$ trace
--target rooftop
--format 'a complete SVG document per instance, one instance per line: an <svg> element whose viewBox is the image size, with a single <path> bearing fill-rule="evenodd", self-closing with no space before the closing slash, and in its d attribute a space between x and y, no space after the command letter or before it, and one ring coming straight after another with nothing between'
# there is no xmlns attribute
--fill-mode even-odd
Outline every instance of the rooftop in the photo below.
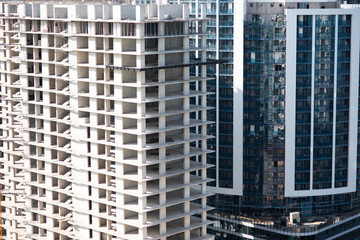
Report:
<svg viewBox="0 0 360 240"><path fill-rule="evenodd" d="M73 21L101 21L132 22L137 23L141 22L174 21L185 21L190 20L189 15L189 6L185 4L168 4L166 0L164 0L159 4L132 4L128 0L116 1L78 1L74 0L66 1L35 1L30 2L24 1L4 1L5 5L0 5L1 8L5 8L5 17L15 18L50 19L58 19L64 21L72 20ZM205 20L205 11L202 11L201 17L193 20Z"/></svg>

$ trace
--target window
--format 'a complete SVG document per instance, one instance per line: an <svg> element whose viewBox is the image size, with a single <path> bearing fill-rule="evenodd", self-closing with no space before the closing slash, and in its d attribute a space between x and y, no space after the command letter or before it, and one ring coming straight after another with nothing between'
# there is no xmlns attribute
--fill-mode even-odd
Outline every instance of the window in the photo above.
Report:
<svg viewBox="0 0 360 240"><path fill-rule="evenodd" d="M103 32L104 28L103 23L96 23L96 35L103 35Z"/></svg>
<svg viewBox="0 0 360 240"><path fill-rule="evenodd" d="M252 21L259 21L260 19L260 18L259 14L253 14L252 17Z"/></svg>
<svg viewBox="0 0 360 240"><path fill-rule="evenodd" d="M158 24L156 23L146 23L145 26L145 36L156 36L158 33Z"/></svg>
<svg viewBox="0 0 360 240"><path fill-rule="evenodd" d="M77 33L81 34L85 34L88 33L88 23L86 22L79 22L77 28Z"/></svg>
<svg viewBox="0 0 360 240"><path fill-rule="evenodd" d="M169 22L165 23L165 35L174 35L183 34L184 32L184 26L183 22ZM200 33L200 30L199 31Z"/></svg>
<svg viewBox="0 0 360 240"><path fill-rule="evenodd" d="M131 23L124 23L122 26L122 34L120 35L125 36L135 36L135 24Z"/></svg>

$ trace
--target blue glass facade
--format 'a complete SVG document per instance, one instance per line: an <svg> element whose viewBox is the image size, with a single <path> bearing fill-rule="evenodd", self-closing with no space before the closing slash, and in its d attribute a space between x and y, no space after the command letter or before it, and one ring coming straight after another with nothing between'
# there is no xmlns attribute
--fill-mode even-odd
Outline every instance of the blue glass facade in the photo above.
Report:
<svg viewBox="0 0 360 240"><path fill-rule="evenodd" d="M243 155L244 162L243 166L244 192L242 199L241 206L243 214L252 215L252 214L261 215L267 214L268 211L273 212L282 211L284 204L284 155L285 141L284 130L285 124L284 120L285 108L285 61L286 39L285 22L277 19L270 21L264 21L254 18L245 22L244 33L244 121L243 132L244 136Z"/></svg>
<svg viewBox="0 0 360 240"><path fill-rule="evenodd" d="M218 122L209 125L208 130L209 134L217 137L209 140L208 143L209 148L217 151L208 155L208 162L211 164L217 164L217 167L208 169L208 177L216 180L208 184L211 186L225 188L233 188L233 139L233 77L232 79L233 69L233 0L183 0L182 3L190 3L190 14L195 16L198 9L198 13L201 8L201 4L205 4L207 17L214 20L207 23L207 31L209 34L207 38L208 58L227 60L227 62L218 66L210 66L207 74L215 79L207 83L208 90L217 93L208 97L208 104L215 107L208 111L208 120ZM192 39L193 43L195 44L196 39ZM196 69L193 69L193 73L196 74ZM219 6L216 5L219 1Z"/></svg>
<svg viewBox="0 0 360 240"><path fill-rule="evenodd" d="M311 67L312 61L312 16L304 16L301 22L298 18L297 23L298 27L297 32L297 54L296 85L296 146L295 153L295 190L310 190L310 154L311 120L311 77L312 71Z"/></svg>
<svg viewBox="0 0 360 240"><path fill-rule="evenodd" d="M335 16L321 16L317 15L315 18L315 59L314 90L314 97L313 142L313 189L325 189L331 188L332 180L332 146L333 124L334 74L334 61L335 29Z"/></svg>
<svg viewBox="0 0 360 240"><path fill-rule="evenodd" d="M349 121L349 110L350 88L350 60L351 38L351 15L340 15L338 18L338 32L339 40L338 38L337 67L337 86L336 119L336 134L335 165L335 188L347 186L348 170L348 163L347 159L348 153L348 139L349 125L347 124Z"/></svg>
<svg viewBox="0 0 360 240"><path fill-rule="evenodd" d="M293 211L300 211L303 216L318 216L349 211L360 205L360 192L317 196L285 197L285 125L286 61L286 48L287 22L283 3L247 3L247 12L244 24L244 34L243 129L243 172L239 173L233 167L233 135L233 125L238 123L233 121L233 28L233 1L213 0L183 0L192 4L191 13L195 14L196 9L200 9L200 4L205 2L208 16L215 20L208 23L208 35L207 46L211 47L208 57L228 60L227 64L221 64L217 70L215 66L207 70L219 81L208 82L208 89L218 93L208 98L209 103L217 108L209 112L208 120L218 121L208 128L209 133L217 137L208 142L210 148L219 151L209 156L208 161L218 167L208 170L208 176L215 179L211 186L232 189L237 182L233 182L234 174L243 174L243 196L216 194L209 202L215 206L217 211L248 216L266 216L277 217L284 216ZM296 51L295 84L296 88L295 115L295 142L294 191L306 191L334 189L348 187L349 117L350 101L351 15L321 14L299 15L296 22ZM309 3L295 4L293 8L309 8ZM360 172L358 163L357 179L357 189L360 190ZM358 162L360 161L360 153L358 149ZM278 9L266 12L270 8Z"/></svg>
<svg viewBox="0 0 360 240"><path fill-rule="evenodd" d="M233 144L232 146L233 138L233 76L232 78L233 70L233 0L220 0L219 5L219 58L227 60L228 62L219 66L219 80L218 103L219 119L218 126L219 124L218 143L219 171L219 188L233 188L234 183L233 180Z"/></svg>
<svg viewBox="0 0 360 240"><path fill-rule="evenodd" d="M350 81L351 15L322 15L308 16L298 16L297 27L297 61L296 84L296 112L295 189L300 190L341 188L348 186L348 165L349 127ZM316 216L347 212L359 206L359 193L346 193L334 195L316 196L300 198L289 198L288 208L299 211L305 216L310 215ZM315 37L311 36L313 16L315 19ZM312 45L315 45L314 62L312 62ZM314 151L311 157L311 143ZM310 139L313 132L313 143ZM338 24L336 33L336 18ZM311 115L313 106L313 119Z"/></svg>
<svg viewBox="0 0 360 240"><path fill-rule="evenodd" d="M211 177L217 180L213 185L222 188L234 188L233 176L234 172L233 165L233 80L233 6L233 0L219 0L218 11L216 8L216 1L212 0L207 0L207 10L211 9L211 11L207 11L208 16L215 19L218 18L218 27L215 22L210 27L214 28L211 32L218 34L209 35L208 46L215 46L213 56L228 62L218 66L218 69L209 69L218 75L214 76L217 81L217 95L212 96L217 99L211 99L215 104L212 106L217 106L212 115L212 120L217 120L217 130L215 125L210 133L218 138L208 144L218 151L212 155L209 155L210 161L217 163L217 168ZM239 196L218 194L210 199L210 204L216 207L217 210L225 212L233 211L234 206L238 208L239 204ZM218 145L216 148L216 142Z"/></svg>
<svg viewBox="0 0 360 240"><path fill-rule="evenodd" d="M283 187L284 181L285 147L284 143L285 115L284 106L286 102L284 98L285 82L285 49L286 25L280 21L265 21L256 14L250 14L245 22L244 39L244 162L243 168L244 192L238 206L234 206L232 212L250 216L286 216L289 212L298 211L304 216L322 216L336 213L341 214L357 208L360 202L359 192L317 196L317 194L303 197L285 197ZM296 78L295 143L294 190L314 190L343 188L348 186L349 168L349 130L350 79L351 15L320 15L298 15L296 42ZM274 15L272 19L281 18L284 16ZM357 187L359 182L359 169Z"/></svg>

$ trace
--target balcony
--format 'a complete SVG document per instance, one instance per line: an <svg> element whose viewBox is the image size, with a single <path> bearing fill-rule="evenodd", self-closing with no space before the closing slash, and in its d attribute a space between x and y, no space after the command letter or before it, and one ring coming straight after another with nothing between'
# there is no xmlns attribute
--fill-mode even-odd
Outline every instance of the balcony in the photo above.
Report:
<svg viewBox="0 0 360 240"><path fill-rule="evenodd" d="M138 175L137 171L135 171L124 174L123 178L126 179L134 181L138 181L140 178L142 181L146 181L155 180L164 177L169 177L184 173L186 172L199 170L204 168L208 168L212 166L213 165L203 165L200 163L195 162L191 161L190 163L190 167L188 168L184 168L184 164L182 161L178 161L173 163L168 163L166 166L166 172L161 174L159 172L158 166L155 165L148 167L146 172L146 176L142 178L142 177Z"/></svg>

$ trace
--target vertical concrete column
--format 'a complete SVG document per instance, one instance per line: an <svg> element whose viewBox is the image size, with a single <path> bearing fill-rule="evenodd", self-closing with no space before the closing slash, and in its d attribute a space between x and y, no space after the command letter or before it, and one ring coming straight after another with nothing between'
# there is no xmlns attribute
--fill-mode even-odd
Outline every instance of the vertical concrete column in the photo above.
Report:
<svg viewBox="0 0 360 240"><path fill-rule="evenodd" d="M136 58L136 66L133 67L142 68L146 66L145 59L145 55L137 55ZM124 56L124 58L128 57L130 56Z"/></svg>
<svg viewBox="0 0 360 240"><path fill-rule="evenodd" d="M158 89L158 99L162 99L166 97L166 87L164 84L159 84ZM159 69L158 72L158 82L160 83L164 83L166 80L166 73L164 69ZM164 51L165 49L165 39L163 38L158 38L158 50L160 51ZM166 64L165 61L165 55L163 54L158 54L158 66L162 66ZM159 117L159 128L165 128L166 126L166 117L162 115L162 116ZM164 132L160 132L159 135L159 143L162 144L166 142L166 133ZM162 113L166 112L165 111L166 101L159 101L159 111ZM164 23L158 23L158 32L160 36L164 31Z"/></svg>
<svg viewBox="0 0 360 240"><path fill-rule="evenodd" d="M161 100L162 99L166 97L166 86L163 84L159 84L158 89L158 96ZM158 79L159 83L164 83L166 80L166 71L165 69L162 69L158 70ZM162 38L158 38L158 51L165 51L165 39L161 37ZM166 126L166 118L163 114L159 118L159 128L165 128ZM165 113L166 109L166 101L162 100L163 101L159 101L159 112L164 113ZM161 66L165 65L165 55L163 54L159 54L158 57L158 65ZM158 23L158 34L161 36L165 35L164 34L164 28L165 24L162 22L163 23ZM159 135L159 140L160 144L165 143L166 141L166 133L164 132L160 132ZM162 181L161 185L165 188L166 188L166 181L167 180L163 179L159 181ZM165 168L165 164L160 164L161 168ZM163 196L163 200L167 201L166 200L166 196ZM163 152L160 149L161 153ZM165 154L165 150L164 148L164 152Z"/></svg>
<svg viewBox="0 0 360 240"><path fill-rule="evenodd" d="M183 19L188 19L189 17L189 5L186 4L185 6L185 4L183 5L182 6L183 10L182 8L182 15Z"/></svg>
<svg viewBox="0 0 360 240"><path fill-rule="evenodd" d="M117 21L121 20L122 19L121 8L123 6L119 5L113 5L113 19Z"/></svg>
<svg viewBox="0 0 360 240"><path fill-rule="evenodd" d="M145 52L145 39L137 39L136 42L136 50L137 54L140 54ZM140 26L140 24L136 25L139 26Z"/></svg>
<svg viewBox="0 0 360 240"><path fill-rule="evenodd" d="M143 228L139 228L139 232L138 239L146 239L147 237L147 228L145 227ZM145 212L144 214L146 214Z"/></svg>
<svg viewBox="0 0 360 240"><path fill-rule="evenodd" d="M145 7L146 6L140 5L136 5L136 10L135 8L136 14L136 21L140 22L144 21Z"/></svg>
<svg viewBox="0 0 360 240"><path fill-rule="evenodd" d="M18 5L17 8L17 12L20 18L26 17L25 16L25 4L20 4L22 5Z"/></svg>
<svg viewBox="0 0 360 240"><path fill-rule="evenodd" d="M114 49L113 51L115 52L114 59L114 64L115 64L116 60L115 62L115 58L116 54L120 54L122 51L122 39L120 38L114 38L113 41ZM117 66L119 65L115 65L116 66ZM115 23L114 24L115 26ZM118 56L119 58L119 55Z"/></svg>
<svg viewBox="0 0 360 240"><path fill-rule="evenodd" d="M95 20L95 9L96 5L89 4L88 6L87 4L87 11L88 11L87 15L89 20Z"/></svg>

